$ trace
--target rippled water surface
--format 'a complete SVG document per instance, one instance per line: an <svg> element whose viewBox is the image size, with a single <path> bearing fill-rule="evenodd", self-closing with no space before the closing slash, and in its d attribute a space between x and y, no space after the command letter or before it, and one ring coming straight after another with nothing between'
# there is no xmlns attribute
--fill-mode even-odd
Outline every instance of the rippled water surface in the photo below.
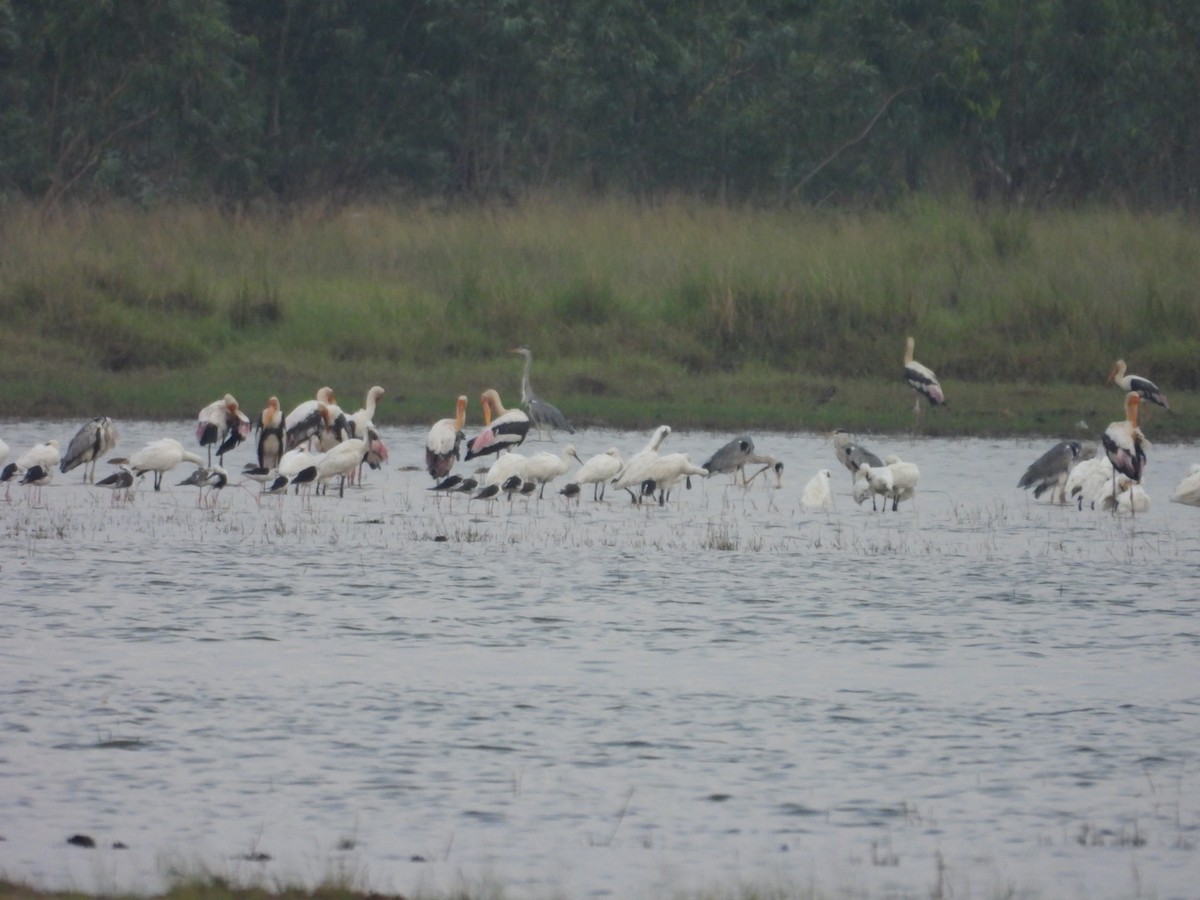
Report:
<svg viewBox="0 0 1200 900"><path fill-rule="evenodd" d="M633 506L623 494L569 504L557 494L488 505L432 495L420 464L424 429L388 432L391 463L344 497L258 499L251 487L225 489L213 509L199 508L179 469L159 495L142 485L131 504L60 474L33 506L22 487L0 506L0 875L48 886L153 891L178 870L288 883L347 877L374 890L404 892L501 885L511 897L652 897L705 886L813 886L833 897L1196 897L1200 880L1200 511L1166 501L1200 450L1156 444L1146 482L1153 507L1133 519L1036 503L1014 484L1050 441L871 439L871 448L917 462L923 475L917 499L886 515L853 504L849 479L820 435L756 434L758 449L786 461L783 488L732 486L724 475L679 490L666 506ZM0 427L15 456L39 439L68 440L76 423L9 423ZM581 454L641 449L647 434L590 430L574 437ZM833 469L836 511L802 511L802 485L820 468ZM122 423L122 453L160 435L188 439L189 423ZM674 433L663 447L701 462L731 435ZM94 850L67 845L76 832L96 839ZM251 457L241 448L229 457L231 471Z"/></svg>

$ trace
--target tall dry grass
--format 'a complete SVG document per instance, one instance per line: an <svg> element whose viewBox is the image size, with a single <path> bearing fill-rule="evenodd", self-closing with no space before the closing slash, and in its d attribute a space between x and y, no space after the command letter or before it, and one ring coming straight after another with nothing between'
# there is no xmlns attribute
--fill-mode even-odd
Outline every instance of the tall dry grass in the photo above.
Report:
<svg viewBox="0 0 1200 900"><path fill-rule="evenodd" d="M535 381L618 419L626 403L686 403L687 393L745 379L750 386L772 373L763 403L776 405L784 392L779 381L895 384L904 334L916 334L918 357L935 366L944 381L1098 383L1117 355L1176 391L1196 389L1200 334L1200 229L1180 214L1149 215L1113 209L1042 213L979 209L962 200L915 197L892 212L733 209L682 199L650 207L623 200L587 200L559 195L498 208L364 206L230 213L204 206L143 211L117 205L75 209L49 217L22 205L6 207L0 226L1 375L44 411L71 412L78 398L163 415L185 413L232 385L249 394L309 395L319 382L335 380L354 392L380 380L409 402L401 416L417 421L446 408L445 397L491 384L515 391L519 370L507 349L522 342L535 348Z"/></svg>

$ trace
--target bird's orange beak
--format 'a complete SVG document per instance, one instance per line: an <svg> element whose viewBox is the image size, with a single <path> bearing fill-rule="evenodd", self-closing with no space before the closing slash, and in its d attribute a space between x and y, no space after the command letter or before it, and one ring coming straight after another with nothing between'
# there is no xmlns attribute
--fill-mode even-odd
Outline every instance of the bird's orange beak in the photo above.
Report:
<svg viewBox="0 0 1200 900"><path fill-rule="evenodd" d="M492 411L489 399L486 395L481 396L481 403L483 410L485 427L491 426L490 425Z"/></svg>

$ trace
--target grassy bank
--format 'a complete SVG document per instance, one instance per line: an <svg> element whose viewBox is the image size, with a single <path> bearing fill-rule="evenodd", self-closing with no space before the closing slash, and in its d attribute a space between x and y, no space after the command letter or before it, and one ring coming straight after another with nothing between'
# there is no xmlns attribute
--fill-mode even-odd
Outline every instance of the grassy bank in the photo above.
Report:
<svg viewBox="0 0 1200 900"><path fill-rule="evenodd" d="M894 213L736 210L681 202L655 207L555 198L502 209L360 208L231 215L203 207L142 212L120 207L87 208L47 217L28 207L7 207L0 227L0 376L7 387L0 416L187 417L228 390L254 410L272 393L289 407L329 383L351 409L374 382L389 389L378 418L383 423L424 423L452 413L456 394L469 394L471 421L479 420L477 394L490 385L516 403L521 360L507 350L520 342L535 349L533 385L581 424L807 430L836 426L879 432L912 428L912 396L900 379L904 334L917 335L917 357L938 371L951 404L926 415L921 429L932 434L1074 433L1081 420L1094 430L1121 416L1120 396L1102 380L1118 355L1169 393L1176 412L1152 418L1158 439L1200 436L1200 296L1200 229L1184 217L1139 215L1118 210L1042 213L978 210L965 203L916 199Z"/></svg>

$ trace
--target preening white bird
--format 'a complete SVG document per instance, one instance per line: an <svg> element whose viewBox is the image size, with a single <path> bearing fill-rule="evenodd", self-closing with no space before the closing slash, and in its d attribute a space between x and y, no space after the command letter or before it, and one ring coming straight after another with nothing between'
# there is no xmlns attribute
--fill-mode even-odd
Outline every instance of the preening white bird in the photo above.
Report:
<svg viewBox="0 0 1200 900"><path fill-rule="evenodd" d="M163 438L150 442L130 456L127 460L109 460L115 464L126 463L137 478L149 472L153 473L154 491L160 491L164 473L171 470L184 461L199 466L207 465L204 458L183 448L179 441L172 438Z"/></svg>
<svg viewBox="0 0 1200 900"><path fill-rule="evenodd" d="M513 449L524 442L531 424L529 417L524 411L518 409L508 410L502 404L499 393L494 389L488 389L481 396L481 403L484 413L485 428L469 442L465 460L469 460L484 455Z"/></svg>
<svg viewBox="0 0 1200 900"><path fill-rule="evenodd" d="M259 468L269 470L277 467L285 448L286 433L283 414L277 397L271 396L268 400L258 419L257 428L256 454Z"/></svg>
<svg viewBox="0 0 1200 900"><path fill-rule="evenodd" d="M1080 462L1072 469L1064 486L1065 493L1070 502L1076 503L1078 509L1082 510L1084 502L1094 509L1097 500L1107 491L1111 494L1110 485L1113 479L1114 469L1106 456L1097 456Z"/></svg>
<svg viewBox="0 0 1200 900"><path fill-rule="evenodd" d="M301 483L310 483L316 477L316 464L321 455L313 453L307 446L303 445L289 450L283 454L277 467L277 479L269 484L268 491L278 491L284 489L296 479L300 473L312 469L312 477L303 482L296 482L296 490L298 494Z"/></svg>
<svg viewBox="0 0 1200 900"><path fill-rule="evenodd" d="M1131 391L1126 394L1125 408L1126 416L1125 420L1111 423L1102 435L1102 439L1106 454L1114 469L1114 494L1116 494L1115 481L1117 472L1124 475L1134 483L1140 483L1146 462L1145 448L1149 443L1138 426L1138 410L1141 398L1137 392Z"/></svg>
<svg viewBox="0 0 1200 900"><path fill-rule="evenodd" d="M801 503L804 509L811 511L829 511L833 509L833 498L830 484L832 475L829 469L821 469L807 482L802 492Z"/></svg>
<svg viewBox="0 0 1200 900"><path fill-rule="evenodd" d="M1184 477L1177 486L1171 498L1171 502L1200 507L1200 464L1191 464L1189 474Z"/></svg>
<svg viewBox="0 0 1200 900"><path fill-rule="evenodd" d="M691 477L703 477L708 475L708 469L691 463L687 454L681 453L661 454L650 461L642 472L642 494L650 497L657 489L659 506L664 505L674 487L681 481L686 479L689 489ZM651 490L645 490L648 484Z"/></svg>
<svg viewBox="0 0 1200 900"><path fill-rule="evenodd" d="M511 351L524 357L524 366L522 378L522 406L526 409L533 424L538 430L540 440L544 431L548 431L552 440L554 429L574 434L575 429L565 415L555 406L539 397L532 389L529 376L532 360L532 352L528 346L520 346Z"/></svg>
<svg viewBox="0 0 1200 900"><path fill-rule="evenodd" d="M595 455L584 461L580 459L578 452L573 454L576 460L581 461L581 466L574 474L572 483L579 485L592 484L594 501L602 501L607 484L621 469L623 464L619 450L614 446L603 453Z"/></svg>
<svg viewBox="0 0 1200 900"><path fill-rule="evenodd" d="M574 446L569 445L559 454L543 452L532 455L526 462L523 478L527 481L537 484L539 489L538 499L543 499L545 485L550 482L566 474L571 465L571 460L577 456Z"/></svg>
<svg viewBox="0 0 1200 900"><path fill-rule="evenodd" d="M917 485L920 479L920 471L916 464L903 461L895 455L890 455L884 458L886 466L891 471L892 487L887 496L892 499L892 511L897 511L899 502L911 499L915 494Z"/></svg>
<svg viewBox="0 0 1200 900"><path fill-rule="evenodd" d="M463 432L468 401L466 395L460 395L456 402L456 414L454 418L443 418L434 423L429 432L426 443L425 460L426 469L432 478L439 480L447 476L460 456L460 448L465 436Z"/></svg>
<svg viewBox="0 0 1200 900"><path fill-rule="evenodd" d="M1129 514L1144 513L1150 509L1150 499L1142 485L1134 483L1126 477L1120 477L1116 484L1117 494L1104 496L1101 501L1101 509L1116 514Z"/></svg>
<svg viewBox="0 0 1200 900"><path fill-rule="evenodd" d="M196 427L196 437L200 445L208 449L208 463L211 464L213 445L217 446L217 455L219 460L223 460L223 455L235 447L250 433L251 424L247 415L240 410L238 402L232 394L227 393L222 399L209 404L199 412Z"/></svg>
<svg viewBox="0 0 1200 900"><path fill-rule="evenodd" d="M640 495L632 489L636 486L640 492L641 483L645 478L644 472L659 454L660 447L671 432L670 426L660 425L656 429L645 447L631 457L611 480L614 487L627 490L633 502L638 502Z"/></svg>
<svg viewBox="0 0 1200 900"><path fill-rule="evenodd" d="M1151 381L1135 374L1127 374L1127 366L1125 360L1119 358L1114 365L1107 379L1105 384L1114 384L1124 392L1136 392L1142 399L1150 401L1168 410L1170 409L1167 399L1161 390Z"/></svg>
<svg viewBox="0 0 1200 900"><path fill-rule="evenodd" d="M775 457L757 454L754 443L750 435L743 435L730 441L719 449L702 465L710 474L733 473L735 481L740 473L742 485L748 484L765 471L774 468L776 475L777 487L781 486L782 464ZM762 467L748 477L744 469L749 465L758 465Z"/></svg>
<svg viewBox="0 0 1200 900"><path fill-rule="evenodd" d="M1018 487L1024 489L1033 488L1033 497L1038 498L1047 491L1051 492L1050 499L1052 503L1066 503L1065 487L1070 471L1083 458L1084 446L1078 441L1064 440L1054 445L1028 467L1018 483Z"/></svg>
<svg viewBox="0 0 1200 900"><path fill-rule="evenodd" d="M314 441L316 450L326 450L344 440L349 434L345 415L335 401L333 389L324 385L316 393L315 399L303 402L285 416L285 445L289 450L307 441Z"/></svg>
<svg viewBox="0 0 1200 900"><path fill-rule="evenodd" d="M914 361L913 356L915 345L915 339L909 335L906 339L906 347L904 357L904 376L907 383L919 395L916 404L914 411L919 414L920 410L920 396L926 397L932 405L942 405L946 403L943 390L934 372L922 363Z"/></svg>
<svg viewBox="0 0 1200 900"><path fill-rule="evenodd" d="M96 462L106 453L115 447L118 441L118 432L112 420L105 416L99 416L82 425L71 440L60 464L60 469L64 474L79 466L83 466L84 482L94 482Z"/></svg>

